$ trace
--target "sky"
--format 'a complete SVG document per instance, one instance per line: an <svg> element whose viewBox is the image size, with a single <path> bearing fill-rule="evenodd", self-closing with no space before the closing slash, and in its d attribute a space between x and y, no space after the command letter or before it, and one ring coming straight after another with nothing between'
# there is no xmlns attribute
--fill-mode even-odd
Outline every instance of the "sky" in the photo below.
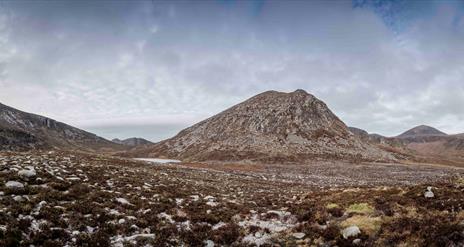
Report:
<svg viewBox="0 0 464 247"><path fill-rule="evenodd" d="M301 88L321 99L348 125L362 128L372 133L394 136L416 125L427 124L451 133L464 133L464 1L357 0L353 1L280 1L276 0L130 1L14 1L0 0L0 102L22 110L47 116L108 138L126 138L135 136L157 141L173 136L182 129L266 90L290 92Z"/></svg>

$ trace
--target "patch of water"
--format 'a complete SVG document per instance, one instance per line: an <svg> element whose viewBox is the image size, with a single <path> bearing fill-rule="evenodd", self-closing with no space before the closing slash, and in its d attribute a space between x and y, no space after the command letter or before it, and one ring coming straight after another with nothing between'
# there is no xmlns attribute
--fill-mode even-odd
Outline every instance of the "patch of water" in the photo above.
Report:
<svg viewBox="0 0 464 247"><path fill-rule="evenodd" d="M173 163L177 163L181 162L180 160L168 159L151 158L133 158L136 160L144 161L153 163L158 164L164 164Z"/></svg>

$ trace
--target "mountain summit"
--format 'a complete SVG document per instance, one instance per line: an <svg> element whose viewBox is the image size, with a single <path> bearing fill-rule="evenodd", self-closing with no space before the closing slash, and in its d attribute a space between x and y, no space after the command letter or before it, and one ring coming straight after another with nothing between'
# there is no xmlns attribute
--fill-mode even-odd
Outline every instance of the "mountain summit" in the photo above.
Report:
<svg viewBox="0 0 464 247"><path fill-rule="evenodd" d="M435 128L425 125L421 125L416 127L415 127L405 132L398 136L396 137L399 138L411 138L416 137L435 136L447 136L447 134Z"/></svg>
<svg viewBox="0 0 464 247"><path fill-rule="evenodd" d="M161 142L132 154L137 156L164 157L195 161L216 160L223 160L296 161L321 158L328 159L348 159L352 158L368 160L388 159L392 158L389 154L369 144L363 142L354 136L340 119L332 113L325 103L303 90L300 89L290 93L268 91L257 95L214 116L183 130L173 138Z"/></svg>

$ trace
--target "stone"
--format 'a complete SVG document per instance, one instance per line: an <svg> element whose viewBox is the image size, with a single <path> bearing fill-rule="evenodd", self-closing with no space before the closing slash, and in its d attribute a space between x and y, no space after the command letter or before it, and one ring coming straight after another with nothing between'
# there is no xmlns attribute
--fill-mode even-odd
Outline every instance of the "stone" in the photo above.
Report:
<svg viewBox="0 0 464 247"><path fill-rule="evenodd" d="M19 189L24 188L24 185L22 183L15 181L9 181L4 185L8 188L15 189Z"/></svg>
<svg viewBox="0 0 464 247"><path fill-rule="evenodd" d="M301 239L305 237L305 233L297 232L299 233L293 233L292 236L297 239Z"/></svg>
<svg viewBox="0 0 464 247"><path fill-rule="evenodd" d="M424 197L427 198L434 198L434 193L432 191L432 187L428 186L430 187L427 187L427 191L424 193Z"/></svg>
<svg viewBox="0 0 464 247"><path fill-rule="evenodd" d="M121 204L128 205L132 205L127 199L123 198L116 198L116 201Z"/></svg>
<svg viewBox="0 0 464 247"><path fill-rule="evenodd" d="M205 242L204 240L205 246L206 247L214 247L215 245L215 243L211 240L206 240Z"/></svg>
<svg viewBox="0 0 464 247"><path fill-rule="evenodd" d="M341 234L343 235L343 238L347 239L351 237L355 237L359 235L361 232L358 226L351 226L342 230Z"/></svg>
<svg viewBox="0 0 464 247"><path fill-rule="evenodd" d="M18 172L18 176L23 177L21 178L25 178L27 179L32 178L36 176L36 171L33 169L26 170L25 168L25 170L21 170Z"/></svg>
<svg viewBox="0 0 464 247"><path fill-rule="evenodd" d="M352 245L360 245L362 240L360 239L356 239L355 240L354 239L352 243L354 244Z"/></svg>
<svg viewBox="0 0 464 247"><path fill-rule="evenodd" d="M24 198L22 196L18 195L14 197L13 196L13 200L14 200L18 202L23 202L24 200Z"/></svg>

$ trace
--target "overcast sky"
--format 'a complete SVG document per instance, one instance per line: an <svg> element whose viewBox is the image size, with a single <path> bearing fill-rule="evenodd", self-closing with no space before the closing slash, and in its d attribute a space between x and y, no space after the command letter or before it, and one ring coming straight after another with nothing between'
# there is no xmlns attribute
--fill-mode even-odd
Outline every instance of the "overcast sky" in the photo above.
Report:
<svg viewBox="0 0 464 247"><path fill-rule="evenodd" d="M96 133L107 138L139 136L155 141L172 136L179 130L265 90L293 91L302 88L324 101L346 124L388 136L395 135L415 125L429 124L449 133L464 133L464 1L299 1L256 0L244 1L223 0L215 1L24 1L4 1L0 2L0 102L22 110L47 116Z"/></svg>

